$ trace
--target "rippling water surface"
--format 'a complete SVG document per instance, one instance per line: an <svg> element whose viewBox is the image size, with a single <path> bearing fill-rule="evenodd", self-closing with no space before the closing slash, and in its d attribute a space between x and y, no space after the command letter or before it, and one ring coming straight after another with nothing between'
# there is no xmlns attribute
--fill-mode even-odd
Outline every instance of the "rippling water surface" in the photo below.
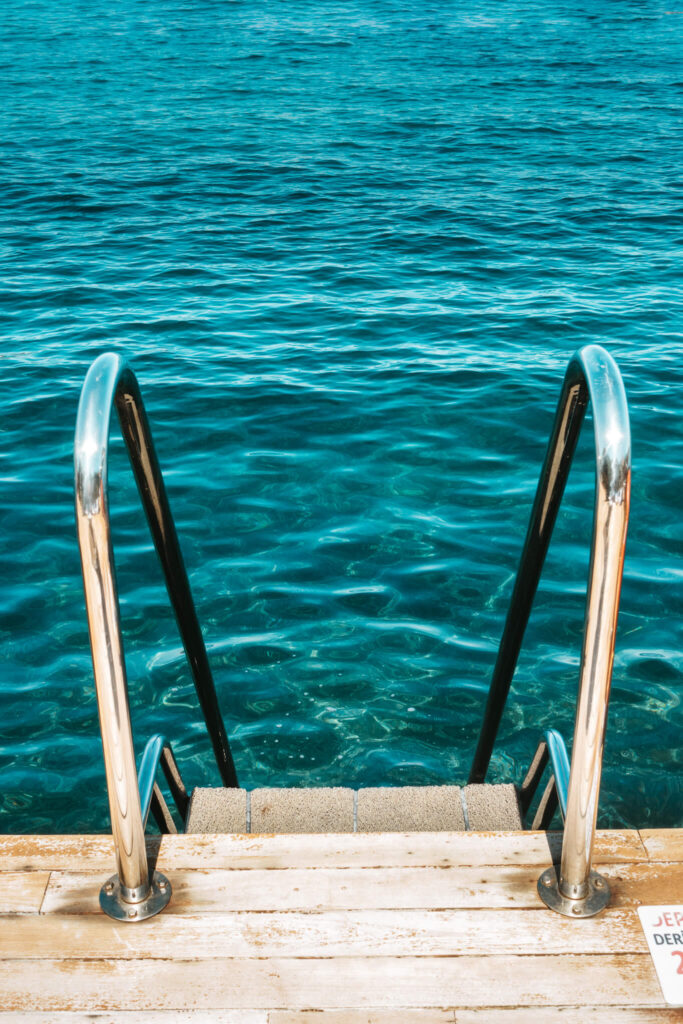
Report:
<svg viewBox="0 0 683 1024"><path fill-rule="evenodd" d="M80 385L90 362L106 349L128 354L145 395L243 786L448 783L466 778L562 374L572 351L589 341L608 346L622 368L630 402L634 452L632 513L605 760L602 823L683 825L681 760L683 647L683 370L681 366L683 13L667 3L601 2L181 2L20 0L4 9L0 31L0 321L0 633L0 826L3 831L86 831L109 827L72 504L72 440ZM571 739L592 514L592 440L584 431L494 758L492 777L520 781L543 727L556 726ZM213 784L217 777L122 444L113 442L110 493L137 750L153 730L170 735L189 784Z"/></svg>

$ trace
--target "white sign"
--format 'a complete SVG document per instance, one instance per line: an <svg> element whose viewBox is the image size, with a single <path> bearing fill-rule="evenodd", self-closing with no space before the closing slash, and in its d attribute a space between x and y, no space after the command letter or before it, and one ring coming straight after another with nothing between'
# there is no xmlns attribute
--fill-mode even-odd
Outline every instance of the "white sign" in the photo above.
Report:
<svg viewBox="0 0 683 1024"><path fill-rule="evenodd" d="M665 1001L673 1006L683 1006L683 905L670 905L666 906L642 906L637 909L657 974Z"/></svg>

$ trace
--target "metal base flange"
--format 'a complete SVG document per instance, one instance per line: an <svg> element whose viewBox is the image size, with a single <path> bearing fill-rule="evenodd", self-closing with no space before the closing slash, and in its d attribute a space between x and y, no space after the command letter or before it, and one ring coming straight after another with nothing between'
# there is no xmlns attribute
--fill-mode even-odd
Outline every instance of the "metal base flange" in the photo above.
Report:
<svg viewBox="0 0 683 1024"><path fill-rule="evenodd" d="M606 879L595 871L591 871L588 879L589 891L587 896L581 899L570 899L561 893L559 887L559 870L552 866L542 873L538 881L537 888L540 898L552 910L567 917L576 918L585 918L594 916L601 912L608 904L610 899L610 891Z"/></svg>
<svg viewBox="0 0 683 1024"><path fill-rule="evenodd" d="M100 907L107 915L116 920L132 923L142 921L159 913L168 903L171 897L171 884L162 873L155 871L152 876L150 890L147 896L139 902L127 902L123 899L118 875L112 875L100 890Z"/></svg>

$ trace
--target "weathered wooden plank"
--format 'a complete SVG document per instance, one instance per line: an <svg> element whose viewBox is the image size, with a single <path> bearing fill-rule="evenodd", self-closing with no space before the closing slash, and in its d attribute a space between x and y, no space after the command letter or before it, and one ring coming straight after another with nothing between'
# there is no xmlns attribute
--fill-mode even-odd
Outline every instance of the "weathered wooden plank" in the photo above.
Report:
<svg viewBox="0 0 683 1024"><path fill-rule="evenodd" d="M593 1006L607 1005L656 1006L663 1002L649 954L622 955L461 957L417 958L245 959L146 961L105 960L81 961L43 960L37 972L33 961L0 961L0 989L5 1010L204 1009L285 1009L361 1007L387 1007L565 1005L583 996Z"/></svg>
<svg viewBox="0 0 683 1024"><path fill-rule="evenodd" d="M211 869L256 869L326 867L374 867L524 864L541 867L558 858L561 850L561 833L513 832L509 833L418 833L384 834L238 836L228 835L180 835L148 838L148 849L158 860L159 870L166 871L198 868ZM113 846L110 836L0 836L0 870L92 870L112 874L114 862ZM597 833L594 854L596 864L647 861L647 854L637 831L602 831Z"/></svg>
<svg viewBox="0 0 683 1024"><path fill-rule="evenodd" d="M610 1006L606 1008L591 1008L587 1006L573 1007L527 1007L516 1009L486 1007L477 1009L464 1009L458 1008L418 1010L338 1010L270 1011L267 1024L681 1024L681 1011L676 1009L641 1009L624 1006Z"/></svg>
<svg viewBox="0 0 683 1024"><path fill-rule="evenodd" d="M266 1010L243 1010L153 1011L106 1011L102 1013L59 1011L18 1012L0 1013L0 1024L269 1024L270 1013Z"/></svg>
<svg viewBox="0 0 683 1024"><path fill-rule="evenodd" d="M354 868L289 869L285 871L240 870L230 871L169 871L173 894L166 915L236 911L260 911L381 909L536 908L541 906L536 887L540 869L523 866L467 867L454 868L387 868L371 870ZM605 866L602 870L611 883L613 907L627 907L639 903L676 903L683 899L683 864L645 864ZM80 914L99 913L100 875L86 872L52 872L43 903L43 913Z"/></svg>
<svg viewBox="0 0 683 1024"><path fill-rule="evenodd" d="M470 954L576 953L647 952L647 944L635 910L608 910L604 915L578 923L542 909L531 910L426 911L422 910L336 911L325 913L226 913L180 916L161 914L152 926L138 927L116 923L102 915L44 915L12 920L11 927L0 917L0 959L40 959L54 957L57 950L61 959L170 959L194 959L218 957L439 956Z"/></svg>
<svg viewBox="0 0 683 1024"><path fill-rule="evenodd" d="M0 872L15 871L50 870L54 868L75 869L109 870L110 875L115 861L114 845L111 836L106 835L0 835ZM148 849L158 850L160 841L155 837L150 837Z"/></svg>
<svg viewBox="0 0 683 1024"><path fill-rule="evenodd" d="M601 873L608 879L611 891L611 903L612 907L644 904L677 903L683 901L683 863L661 863L651 862L630 867L623 865L608 865L600 868Z"/></svg>
<svg viewBox="0 0 683 1024"><path fill-rule="evenodd" d="M621 865L612 865L600 866L600 871L609 882L611 893L611 906L637 906L641 904L677 903L683 900L683 864L659 864L651 863L634 865L631 869Z"/></svg>
<svg viewBox="0 0 683 1024"><path fill-rule="evenodd" d="M10 872L0 873L0 914L33 913L39 912L49 878L49 871L39 872Z"/></svg>
<svg viewBox="0 0 683 1024"><path fill-rule="evenodd" d="M628 1006L611 1006L607 1008L592 1008L588 1006L563 1007L559 1012L553 1008L485 1009L458 1010L456 1016L457 1024L681 1024L680 1010L668 1008L639 1009ZM271 1016L268 1024L284 1024ZM318 1024L329 1024L323 1020Z"/></svg>
<svg viewBox="0 0 683 1024"><path fill-rule="evenodd" d="M574 1006L570 1007L529 1007L514 1009L485 1007L478 1009L376 1009L235 1011L226 1010L168 1011L121 1011L72 1013L63 1011L0 1013L0 1024L139 1024L215 1024L681 1024L681 1011L676 1009L619 1007L595 1008Z"/></svg>
<svg viewBox="0 0 683 1024"><path fill-rule="evenodd" d="M640 835L649 859L656 861L683 861L683 829L660 829L658 830L640 830Z"/></svg>

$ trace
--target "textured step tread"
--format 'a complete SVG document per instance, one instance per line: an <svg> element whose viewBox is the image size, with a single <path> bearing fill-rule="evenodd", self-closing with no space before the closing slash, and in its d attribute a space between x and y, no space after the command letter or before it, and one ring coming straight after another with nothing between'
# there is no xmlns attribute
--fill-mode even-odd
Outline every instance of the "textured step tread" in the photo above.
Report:
<svg viewBox="0 0 683 1024"><path fill-rule="evenodd" d="M466 827L462 801L462 791L459 787L441 786L426 787L368 788L358 790L356 832L431 831L464 831Z"/></svg>
<svg viewBox="0 0 683 1024"><path fill-rule="evenodd" d="M279 789L273 788L252 790L249 796L250 810L249 831L254 834L287 833L329 833L354 831L354 791L348 788L335 787L331 788L295 788Z"/></svg>
<svg viewBox="0 0 683 1024"><path fill-rule="evenodd" d="M503 831L523 829L516 790L512 784L499 785L375 788L355 790L339 787L260 789L253 790L196 788L192 794L186 829L187 833L265 834L381 832Z"/></svg>

